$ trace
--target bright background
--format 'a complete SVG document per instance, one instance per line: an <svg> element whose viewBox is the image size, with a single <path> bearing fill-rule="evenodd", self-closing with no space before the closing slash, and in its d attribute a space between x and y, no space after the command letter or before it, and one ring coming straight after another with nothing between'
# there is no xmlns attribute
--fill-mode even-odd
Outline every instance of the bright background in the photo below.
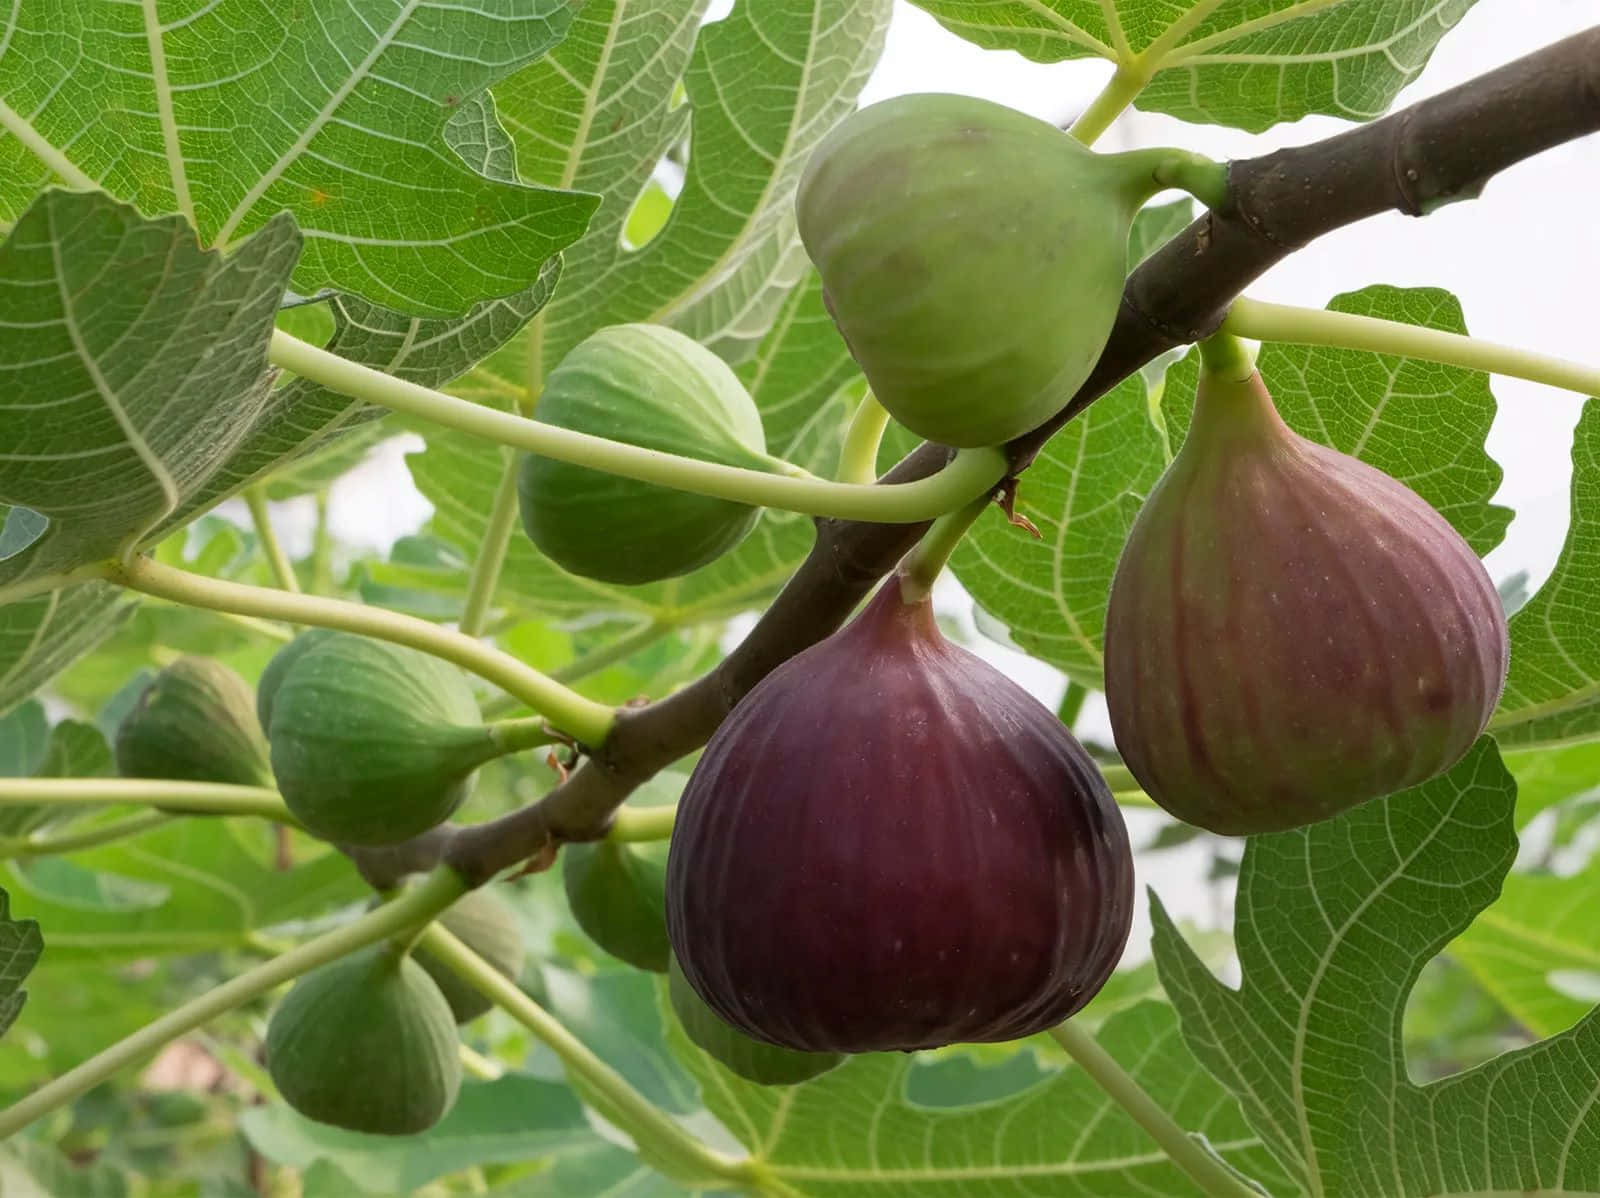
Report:
<svg viewBox="0 0 1600 1198"><path fill-rule="evenodd" d="M1600 138L1592 137L1544 153L1496 178L1478 200L1449 206L1422 220L1390 213L1331 234L1272 269L1248 293L1258 299L1321 307L1338 293L1377 283L1444 287L1458 296L1474 335L1559 356L1600 363ZM1571 435L1582 397L1532 383L1496 377L1492 385L1501 407L1487 446L1506 474L1496 500L1517 512L1504 543L1487 558L1496 580L1527 570L1531 589L1549 574L1567 525ZM906 92L955 90L999 101L1062 125L1090 102L1112 70L1095 59L1044 66L1012 54L980 50L943 29L929 15L898 2L883 59L863 95L864 104ZM1480 0L1439 46L1425 71L1399 97L1396 108L1440 92L1590 25L1600 16L1600 0ZM412 485L402 455L420 443L404 436L384 445L334 489L330 514L336 537L352 545L382 549L422 524L431 509ZM1346 122L1315 116L1256 136L1128 110L1096 145L1103 150L1172 143L1219 158L1249 156L1326 137L1350 126ZM1054 707L1065 685L1056 670L977 636L970 619L970 602L952 580L939 591L940 607L967 626L973 647ZM1198 846L1162 856L1162 894L1170 907L1205 925L1228 917L1212 906L1215 889L1201 885L1210 850ZM307 552L311 523L310 500L277 506L273 515L293 553ZM1091 701L1079 726L1084 735L1110 741L1103 703ZM1154 825L1135 814L1130 823L1138 844ZM1141 910L1129 958L1148 940ZM248 527L242 503L223 509ZM731 631L735 640L753 617Z"/></svg>

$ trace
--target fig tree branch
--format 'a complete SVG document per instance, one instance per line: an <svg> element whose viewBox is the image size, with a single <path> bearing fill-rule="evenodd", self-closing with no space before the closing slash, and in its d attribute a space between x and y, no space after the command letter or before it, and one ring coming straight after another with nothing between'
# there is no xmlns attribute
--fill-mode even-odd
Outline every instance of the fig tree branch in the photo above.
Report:
<svg viewBox="0 0 1600 1198"><path fill-rule="evenodd" d="M1230 164L1228 197L1144 262L1129 278L1116 324L1094 372L1076 396L1051 421L1007 446L1015 471L1024 469L1054 432L1114 385L1159 355L1217 331L1233 299L1272 265L1324 234L1383 211L1422 215L1447 202L1476 196L1493 175L1541 151L1600 130L1600 31L1597 26L1389 116L1324 140ZM661 701L621 713L607 741L566 781L537 803L487 824L455 830L416 847L416 868L438 851L477 883L564 840L603 836L611 815L635 787L706 740L739 699L781 662L836 630L858 603L925 531L928 524L888 525L821 519L814 549L744 641L707 675ZM950 461L953 450L925 443L886 474L883 483L899 483L929 476Z"/></svg>

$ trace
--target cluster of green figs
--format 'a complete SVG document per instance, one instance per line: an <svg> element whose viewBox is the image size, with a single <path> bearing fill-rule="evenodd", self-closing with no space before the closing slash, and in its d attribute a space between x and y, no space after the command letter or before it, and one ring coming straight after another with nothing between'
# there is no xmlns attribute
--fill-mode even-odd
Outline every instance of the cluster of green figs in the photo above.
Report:
<svg viewBox="0 0 1600 1198"><path fill-rule="evenodd" d="M739 1075L772 1085L802 1081L857 1053L1022 1038L1081 1010L1114 970L1130 932L1134 870L1125 824L1097 765L1056 716L1005 676L940 633L924 588L905 593L892 576L847 626L778 667L737 704L694 765L667 849L602 842L563 848L565 886L577 921L610 954L661 974L690 1038ZM1456 762L1486 726L1505 680L1508 641L1500 598L1472 549L1428 503L1384 473L1296 434L1281 419L1259 374L1237 355L1204 361L1188 435L1134 522L1109 592L1104 685L1119 753L1150 798L1178 818L1225 836L1286 832L1428 779ZM923 94L872 105L843 122L817 148L797 191L798 224L834 319L879 403L908 430L950 447L998 446L1048 421L1084 384L1109 337L1122 293L1131 220L1151 195L1176 184L1215 204L1226 194L1222 169L1171 149L1097 155L1054 127L983 100ZM390 845L435 827L459 809L483 763L549 741L543 720L483 721L469 681L455 668L413 648L317 629L284 647L254 690L215 662L184 658L157 678L121 729L117 760L126 774L275 785L304 828L338 845ZM455 1022L482 1012L484 1002L426 957L386 943L305 976L274 1012L268 1064L286 1099L309 1117L356 1130L402 1134L428 1126L449 1108L459 1083ZM757 405L726 362L667 327L622 324L589 336L550 372L537 407L539 420L651 449L772 471ZM521 519L535 546L569 572L631 586L685 574L731 550L757 522L757 510L531 455L520 464ZM505 904L477 891L443 922L510 977L523 968L521 941Z"/></svg>

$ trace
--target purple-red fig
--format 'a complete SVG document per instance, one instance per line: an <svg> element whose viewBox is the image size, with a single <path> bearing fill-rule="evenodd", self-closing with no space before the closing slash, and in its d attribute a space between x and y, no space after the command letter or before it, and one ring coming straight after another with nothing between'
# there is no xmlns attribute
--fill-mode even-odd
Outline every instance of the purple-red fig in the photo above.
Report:
<svg viewBox="0 0 1600 1198"><path fill-rule="evenodd" d="M779 667L748 694L713 736L682 797L668 859L667 918L672 947L688 983L720 1018L753 1038L808 1053L913 1050L959 1042L1009 1040L1047 1029L1080 1009L1102 986L1120 958L1130 929L1133 865L1121 813L1091 759L1056 717L1002 673L940 635L928 600L906 604L893 578L850 625Z"/></svg>
<svg viewBox="0 0 1600 1198"><path fill-rule="evenodd" d="M1180 819L1221 834L1257 834L1306 825L1435 776L1457 762L1487 725L1506 679L1508 644L1505 617L1496 589L1469 544L1417 494L1386 474L1352 457L1300 437L1281 420L1258 372L1243 381L1203 371L1188 437L1134 522L1110 594L1105 641L1105 690L1116 742L1134 776L1155 801Z"/></svg>

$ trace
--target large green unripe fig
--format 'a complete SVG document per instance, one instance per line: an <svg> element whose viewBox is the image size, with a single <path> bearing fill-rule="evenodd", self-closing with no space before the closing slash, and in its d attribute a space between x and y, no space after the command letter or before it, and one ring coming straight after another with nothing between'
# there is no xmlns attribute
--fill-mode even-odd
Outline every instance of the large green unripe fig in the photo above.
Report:
<svg viewBox="0 0 1600 1198"><path fill-rule="evenodd" d="M267 1064L272 1078L287 1103L307 1118L348 1130L387 1135L411 1135L433 1127L454 1105L461 1079L459 1047L449 1004L423 968L387 944L377 944L321 967L298 980L270 1017L266 1042Z"/></svg>
<svg viewBox="0 0 1600 1198"><path fill-rule="evenodd" d="M514 913L501 898L482 888L469 892L444 912L438 921L443 927L507 978L517 981L525 961L525 945ZM493 1002L422 946L413 952L414 959L432 978L443 994L457 1023L466 1023L491 1010Z"/></svg>
<svg viewBox="0 0 1600 1198"><path fill-rule="evenodd" d="M892 577L849 626L780 665L741 700L710 740L680 799L669 850L666 912L673 954L689 984L719 1017L747 1036L798 1051L847 1053L930 1048L957 1042L1012 1040L1049 1028L1082 1008L1111 976L1126 943L1132 914L1133 861L1120 811L1093 761L1054 714L997 669L942 637L927 597L908 603Z"/></svg>
<svg viewBox="0 0 1600 1198"><path fill-rule="evenodd" d="M581 927L605 951L638 968L656 972L666 972L670 953L665 914L666 845L660 844L627 845L604 841L570 844L562 849L564 884L571 911Z"/></svg>
<svg viewBox="0 0 1600 1198"><path fill-rule="evenodd" d="M874 103L849 117L823 139L808 162L797 193L798 230L823 283L827 305L878 399L900 424L925 438L958 447L997 445L1036 427L1060 409L1086 380L1110 334L1125 282L1128 235L1137 209L1167 185L1221 191L1221 168L1172 149L1099 155L1054 126L996 103L958 95L914 94Z"/></svg>
<svg viewBox="0 0 1600 1198"><path fill-rule="evenodd" d="M211 782L251 786L272 785L267 746L258 727L252 691L243 678L222 663L202 656L183 656L162 670L138 697L135 704L118 726L114 746L117 771L125 777Z"/></svg>
<svg viewBox="0 0 1600 1198"><path fill-rule="evenodd" d="M753 1039L729 1025L710 1009L689 984L675 960L670 960L668 971L669 1000L689 1040L735 1074L762 1085L791 1085L806 1081L830 1070L844 1061L841 1053L797 1051Z"/></svg>
<svg viewBox="0 0 1600 1198"><path fill-rule="evenodd" d="M535 414L542 422L651 449L739 467L771 470L758 408L733 371L717 356L687 336L667 328L643 323L602 328L571 350L547 377ZM522 522L529 537L544 554L574 574L609 582L639 584L687 573L708 563L737 545L754 525L759 512L746 505L649 484L532 454L521 460L518 483Z"/></svg>
<svg viewBox="0 0 1600 1198"><path fill-rule="evenodd" d="M1296 435L1280 418L1258 373L1242 380L1206 371L1202 375L1188 437L1134 522L1114 577L1105 633L1105 689L1117 745L1135 777L1157 803L1187 822L1224 834L1259 834L1309 824L1432 777L1457 762L1487 725L1507 675L1506 621L1495 587L1470 546L1417 494L1376 468Z"/></svg>
<svg viewBox="0 0 1600 1198"><path fill-rule="evenodd" d="M283 673L273 696L269 737L273 772L288 808L311 832L335 842L376 846L408 839L446 820L468 796L477 767L506 751L492 729L483 725L470 685L460 669L416 649L336 631L300 650Z"/></svg>

